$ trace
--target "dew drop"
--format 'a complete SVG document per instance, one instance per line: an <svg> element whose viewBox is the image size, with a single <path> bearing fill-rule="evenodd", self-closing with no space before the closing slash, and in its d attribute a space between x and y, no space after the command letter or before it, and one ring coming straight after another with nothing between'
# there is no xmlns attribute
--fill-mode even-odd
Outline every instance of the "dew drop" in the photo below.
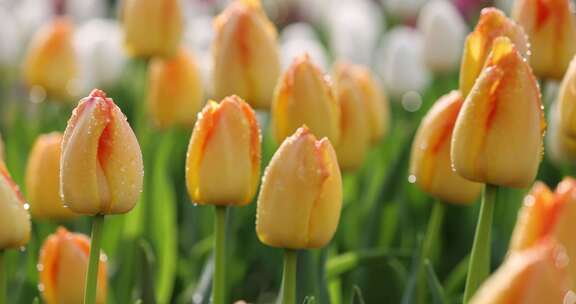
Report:
<svg viewBox="0 0 576 304"><path fill-rule="evenodd" d="M560 268L564 268L568 266L570 259L564 247L559 245L559 246L555 248L554 255L554 259L556 267Z"/></svg>
<svg viewBox="0 0 576 304"><path fill-rule="evenodd" d="M535 197L532 195L528 195L524 200L524 205L528 206L529 207L534 205L535 201Z"/></svg>
<svg viewBox="0 0 576 304"><path fill-rule="evenodd" d="M40 263L38 265L37 263L36 269L37 267L37 271L42 272L44 270L44 266Z"/></svg>
<svg viewBox="0 0 576 304"><path fill-rule="evenodd" d="M44 292L45 288L43 284L41 283L38 284L38 289L40 292Z"/></svg>
<svg viewBox="0 0 576 304"><path fill-rule="evenodd" d="M30 205L27 203L24 204L24 209L27 210L31 209L30 208Z"/></svg>
<svg viewBox="0 0 576 304"><path fill-rule="evenodd" d="M416 176L414 175L409 175L408 178L408 182L411 183L415 183L416 181Z"/></svg>
<svg viewBox="0 0 576 304"><path fill-rule="evenodd" d="M571 290L565 294L563 301L563 304L576 304L576 293L575 293Z"/></svg>
<svg viewBox="0 0 576 304"><path fill-rule="evenodd" d="M19 248L20 252L25 252L26 251L26 247L24 246L22 246Z"/></svg>

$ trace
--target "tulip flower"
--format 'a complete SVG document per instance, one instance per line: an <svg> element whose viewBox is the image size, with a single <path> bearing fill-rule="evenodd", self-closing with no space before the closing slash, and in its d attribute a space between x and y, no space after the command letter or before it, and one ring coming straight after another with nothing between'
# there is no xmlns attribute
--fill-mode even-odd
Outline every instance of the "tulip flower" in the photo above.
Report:
<svg viewBox="0 0 576 304"><path fill-rule="evenodd" d="M3 162L5 157L4 158L5 153L4 148L4 144L1 134L0 135L0 162Z"/></svg>
<svg viewBox="0 0 576 304"><path fill-rule="evenodd" d="M84 288L86 277L90 247L90 242L88 237L82 234L69 232L65 228L59 227L57 232L49 236L43 244L40 254L39 263L40 281L41 285L40 290L44 299L47 304L66 304L83 303ZM107 283L106 276L107 270L106 257L101 253L98 275L97 303L106 303Z"/></svg>
<svg viewBox="0 0 576 304"><path fill-rule="evenodd" d="M258 183L260 168L260 144L261 140L259 127L254 112L247 103L237 96L230 96L218 103L211 101L206 105L200 114L193 131L188 149L186 168L186 177L189 194L194 202L200 204L225 205L245 205L250 203L256 192Z"/></svg>
<svg viewBox="0 0 576 304"><path fill-rule="evenodd" d="M340 134L340 109L334 94L332 86L326 79L322 72L312 63L308 55L304 54L295 59L289 68L282 76L275 90L272 106L272 126L277 142L281 142L303 124L307 125L316 136L329 138L333 142L337 142Z"/></svg>
<svg viewBox="0 0 576 304"><path fill-rule="evenodd" d="M23 73L26 84L30 87L39 87L45 90L46 94L57 99L68 99L74 90L74 82L77 76L77 60L75 51L72 44L73 28L69 20L65 18L56 18L49 23L43 26L33 37L24 60L24 67Z"/></svg>
<svg viewBox="0 0 576 304"><path fill-rule="evenodd" d="M135 57L170 57L176 54L182 38L184 22L181 6L179 0L125 0L122 7L121 16L125 34L125 46L129 55Z"/></svg>
<svg viewBox="0 0 576 304"><path fill-rule="evenodd" d="M216 99L222 99L227 96L234 94L242 97L255 108L268 109L272 100L274 87L280 72L280 62L276 30L273 24L269 21L261 7L259 0L234 0L214 21L215 36L212 48L213 60L213 72L214 92Z"/></svg>
<svg viewBox="0 0 576 304"><path fill-rule="evenodd" d="M231 205L237 205L241 206L249 204L256 193L260 171L260 149L261 139L259 126L254 111L245 101L236 96L229 96L222 100L219 104L213 101L209 102L198 116L189 144L186 162L186 179L188 192L195 203L215 205L216 216L214 245L215 267L213 279L212 298L213 303L218 304L226 303L224 291L224 261L224 232L226 228L226 206Z"/></svg>
<svg viewBox="0 0 576 304"><path fill-rule="evenodd" d="M518 219L510 243L510 254L530 248L547 239L553 239L563 246L569 259L572 260L576 259L576 240L574 240L573 234L575 227L574 218L576 215L576 180L569 177L560 182L553 193L545 184L539 182L534 185L530 193L525 197L523 205L519 212ZM569 272L574 279L572 288L576 288L576 264L570 262L567 267Z"/></svg>
<svg viewBox="0 0 576 304"><path fill-rule="evenodd" d="M150 65L149 80L148 105L150 113L157 125L164 128L177 124L192 127L201 108L203 96L203 89L202 82L196 62L191 53L183 48L181 48L176 56L168 59L162 58L154 58Z"/></svg>
<svg viewBox="0 0 576 304"><path fill-rule="evenodd" d="M463 103L463 99L459 91L453 91L441 97L423 119L419 127L412 145L410 168L410 173L415 179L416 184L424 191L443 201L453 203L471 203L477 199L482 189L482 184L472 182L461 177L452 170L450 156L451 138L455 123Z"/></svg>
<svg viewBox="0 0 576 304"><path fill-rule="evenodd" d="M528 35L530 42L531 54L530 63L533 68L536 76L550 78L561 80L572 58L576 52L576 18L574 15L574 9L572 1L568 0L516 0L513 7L512 14L512 18L518 22L524 29Z"/></svg>
<svg viewBox="0 0 576 304"><path fill-rule="evenodd" d="M526 36L522 28L513 21L505 16L501 11L495 8L486 8L481 11L480 18L473 32L467 36L462 57L460 69L460 91L465 98L468 95L484 66L495 39L502 36L508 37L522 57L528 58L529 54L529 44Z"/></svg>
<svg viewBox="0 0 576 304"><path fill-rule="evenodd" d="M29 241L31 227L30 218L24 198L20 192L18 187L9 174L3 162L4 161L0 161L0 247L0 256L4 250L12 248L18 248L25 245Z"/></svg>
<svg viewBox="0 0 576 304"><path fill-rule="evenodd" d="M453 166L457 173L466 179L489 184L513 187L527 187L534 180L543 151L542 147L545 124L539 88L529 66L508 38L503 37L496 40L485 67L465 101L459 115L453 132L451 154Z"/></svg>
<svg viewBox="0 0 576 304"><path fill-rule="evenodd" d="M548 154L553 162L559 165L562 165L566 163L572 163L576 162L576 137L572 137L560 127L560 114L558 110L558 103L553 103L550 112L550 121L546 136L547 150Z"/></svg>
<svg viewBox="0 0 576 304"><path fill-rule="evenodd" d="M318 141L308 128L304 126L298 129L295 134L285 140L276 152L265 171L258 199L256 219L256 230L259 240L268 246L285 248L284 272L282 292L282 303L289 304L295 304L296 266L296 249L318 248L323 247L332 239L338 225L342 202L342 182L336 153L327 137Z"/></svg>
<svg viewBox="0 0 576 304"><path fill-rule="evenodd" d="M512 254L500 267L482 286L471 300L470 304L514 304L563 303L570 286L570 278L567 274L566 267L569 263L561 246L557 246L552 242L544 242L535 247Z"/></svg>
<svg viewBox="0 0 576 304"><path fill-rule="evenodd" d="M356 170L362 165L370 145L372 134L370 122L370 110L367 105L363 89L355 76L354 67L347 64L342 63L335 66L334 76L335 86L338 101L341 108L341 118L340 123L341 131L340 140L336 146L336 150L340 167L344 170Z"/></svg>
<svg viewBox="0 0 576 304"><path fill-rule="evenodd" d="M49 134L40 135L37 139L30 154L26 171L26 188L31 208L31 212L34 218L59 219L66 219L76 216L69 208L65 208L60 195L60 160L62 137L62 133L54 132Z"/></svg>
<svg viewBox="0 0 576 304"><path fill-rule="evenodd" d="M559 121L559 131L569 137L572 141L576 141L576 104L574 101L576 97L576 55L570 64L570 65L562 81L557 102L557 113Z"/></svg>
<svg viewBox="0 0 576 304"><path fill-rule="evenodd" d="M260 241L269 246L294 249L319 248L324 246L330 241L336 230L339 220L342 197L342 187L341 176L336 155L334 150L328 139L317 140L307 127L302 127L297 130L295 134L285 140L276 152L264 174L258 201L256 228Z"/></svg>
<svg viewBox="0 0 576 304"><path fill-rule="evenodd" d="M102 90L93 90L89 96L81 100L74 110L64 133L61 158L61 191L64 202L74 213L94 215L99 214L111 214L126 213L134 207L142 191L143 175L143 163L139 144L123 113Z"/></svg>

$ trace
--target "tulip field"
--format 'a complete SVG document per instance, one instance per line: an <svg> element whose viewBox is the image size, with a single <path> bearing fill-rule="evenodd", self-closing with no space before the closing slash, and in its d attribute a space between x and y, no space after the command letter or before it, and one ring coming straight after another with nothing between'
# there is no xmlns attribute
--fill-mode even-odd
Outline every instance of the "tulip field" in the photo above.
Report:
<svg viewBox="0 0 576 304"><path fill-rule="evenodd" d="M485 304L576 303L576 142L576 11L573 0L290 0L0 0L0 304L23 303L71 304L178 303L378 304L383 303Z"/></svg>

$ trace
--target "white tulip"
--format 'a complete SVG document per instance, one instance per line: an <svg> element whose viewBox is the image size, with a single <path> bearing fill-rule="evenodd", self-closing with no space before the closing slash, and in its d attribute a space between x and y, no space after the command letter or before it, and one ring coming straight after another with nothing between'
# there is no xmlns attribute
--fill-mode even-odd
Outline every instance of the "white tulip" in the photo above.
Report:
<svg viewBox="0 0 576 304"><path fill-rule="evenodd" d="M1 6L0 7L0 66L17 66L18 62L20 62L20 56L23 51L23 36L17 19L8 11Z"/></svg>
<svg viewBox="0 0 576 304"><path fill-rule="evenodd" d="M382 0L385 9L390 15L397 16L401 18L412 18L417 16L420 9L426 2L428 0Z"/></svg>
<svg viewBox="0 0 576 304"><path fill-rule="evenodd" d="M428 67L434 72L441 72L454 71L458 69L461 57L465 36L467 32L467 28L464 20L457 10L450 2L443 0L429 1L422 9L418 19L418 28L423 35L424 53L424 60Z"/></svg>
<svg viewBox="0 0 576 304"><path fill-rule="evenodd" d="M281 46L281 60L282 68L284 69L288 68L295 58L305 53L307 53L315 64L325 71L328 69L328 57L325 49L316 36L313 28L309 25L305 23L294 23L284 28L280 36Z"/></svg>
<svg viewBox="0 0 576 304"><path fill-rule="evenodd" d="M184 34L184 43L193 53L202 78L202 81L207 94L210 96L212 91L212 57L211 51L212 41L214 37L213 22L213 17L209 15L198 15L193 18L188 20L187 23Z"/></svg>

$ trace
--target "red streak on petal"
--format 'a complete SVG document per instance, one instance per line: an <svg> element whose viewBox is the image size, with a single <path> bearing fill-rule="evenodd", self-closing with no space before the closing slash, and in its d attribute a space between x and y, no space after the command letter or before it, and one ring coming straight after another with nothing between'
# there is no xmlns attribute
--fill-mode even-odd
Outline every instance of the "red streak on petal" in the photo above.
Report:
<svg viewBox="0 0 576 304"><path fill-rule="evenodd" d="M5 167L3 163L0 163L0 175L3 176L6 181L15 193L17 197L23 205L24 203L25 205L25 199L23 195L20 191L19 187L13 180Z"/></svg>
<svg viewBox="0 0 576 304"><path fill-rule="evenodd" d="M536 14L536 25L537 29L541 28L548 20L552 13L550 9L548 1L544 0L536 0L535 2L536 8L535 6Z"/></svg>

